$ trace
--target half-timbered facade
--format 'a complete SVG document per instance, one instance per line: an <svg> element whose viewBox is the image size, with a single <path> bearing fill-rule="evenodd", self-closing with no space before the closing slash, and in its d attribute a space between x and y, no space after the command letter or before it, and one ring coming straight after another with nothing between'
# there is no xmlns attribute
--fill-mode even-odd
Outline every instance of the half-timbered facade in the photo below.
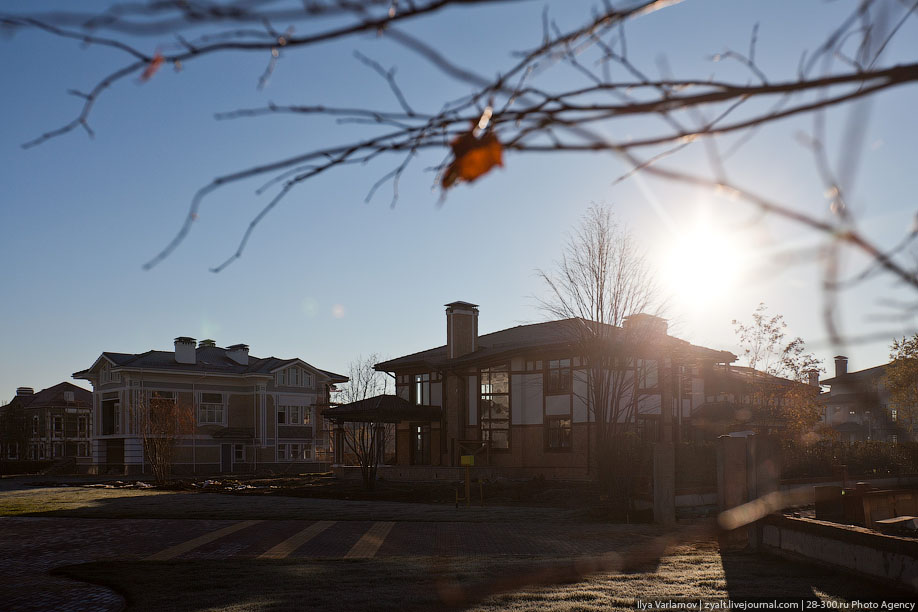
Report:
<svg viewBox="0 0 918 612"><path fill-rule="evenodd" d="M478 336L478 306L463 301L446 304L447 343L443 346L379 363L375 369L395 375L397 395L413 404L441 407L441 418L433 421L403 420L396 429L396 452L398 465L458 466L462 455L475 454L475 464L558 478L586 476L595 453L597 412L590 405L587 365L578 348L574 329L582 320L568 319L520 326ZM617 362L628 381L624 409L618 413L638 435L649 441L687 439L693 411L705 401L704 380L716 365L735 361L734 354L696 346L668 335L665 320L640 313L627 319L622 328L610 328L610 337L627 333L642 340L630 343Z"/></svg>
<svg viewBox="0 0 918 612"><path fill-rule="evenodd" d="M103 352L91 367L72 376L93 383L92 465L97 472L131 473L148 471L144 451L145 419L152 410L168 407L182 425L172 433L175 439L173 467L174 473L208 473L249 472L258 470L301 471L328 461L330 444L328 431L320 424L333 384L347 381L346 377L314 367L302 359L258 358L249 355L249 346L240 343L223 349L207 339L196 345L195 338L176 337L173 351L150 351L140 354Z"/></svg>

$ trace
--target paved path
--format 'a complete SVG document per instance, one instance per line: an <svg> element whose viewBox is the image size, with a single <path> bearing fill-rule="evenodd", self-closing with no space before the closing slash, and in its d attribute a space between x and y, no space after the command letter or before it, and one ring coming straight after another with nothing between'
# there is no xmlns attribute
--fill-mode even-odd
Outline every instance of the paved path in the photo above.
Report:
<svg viewBox="0 0 918 612"><path fill-rule="evenodd" d="M117 610L124 606L121 598L110 590L47 575L53 567L95 560L118 559L144 559L154 561L189 559L264 558L373 558L401 556L461 557L548 554L560 556L597 555L626 546L659 533L653 526L535 523L517 524L510 528L507 523L351 521L152 519L107 519L0 517L0 605L5 610Z"/></svg>

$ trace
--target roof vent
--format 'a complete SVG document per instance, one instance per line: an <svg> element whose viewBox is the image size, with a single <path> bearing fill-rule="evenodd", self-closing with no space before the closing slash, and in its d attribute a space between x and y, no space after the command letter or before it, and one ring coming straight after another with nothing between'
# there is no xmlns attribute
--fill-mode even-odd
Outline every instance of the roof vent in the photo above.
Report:
<svg viewBox="0 0 918 612"><path fill-rule="evenodd" d="M235 362L241 365L248 365L249 355L249 346L245 344L236 344L227 348L227 356Z"/></svg>
<svg viewBox="0 0 918 612"><path fill-rule="evenodd" d="M18 387L16 391L16 396L27 396L34 395L34 389L31 387Z"/></svg>
<svg viewBox="0 0 918 612"><path fill-rule="evenodd" d="M177 363L188 364L196 364L196 353L195 355L196 339L189 337L178 337L174 339L175 353L175 359Z"/></svg>

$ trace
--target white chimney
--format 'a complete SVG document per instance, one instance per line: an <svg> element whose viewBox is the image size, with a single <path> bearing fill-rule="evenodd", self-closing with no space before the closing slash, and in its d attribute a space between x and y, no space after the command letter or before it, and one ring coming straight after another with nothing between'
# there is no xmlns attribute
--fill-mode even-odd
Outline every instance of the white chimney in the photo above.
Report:
<svg viewBox="0 0 918 612"><path fill-rule="evenodd" d="M189 337L178 337L174 339L175 353L175 359L177 363L188 364L196 364L196 339Z"/></svg>
<svg viewBox="0 0 918 612"><path fill-rule="evenodd" d="M227 356L235 362L241 365L248 365L249 357L249 346L245 344L235 344L227 348Z"/></svg>

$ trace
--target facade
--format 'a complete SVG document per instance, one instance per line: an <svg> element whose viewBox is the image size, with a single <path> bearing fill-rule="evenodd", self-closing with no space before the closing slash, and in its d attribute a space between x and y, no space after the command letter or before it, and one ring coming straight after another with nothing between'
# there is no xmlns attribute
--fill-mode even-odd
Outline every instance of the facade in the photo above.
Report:
<svg viewBox="0 0 918 612"><path fill-rule="evenodd" d="M789 427L788 418L792 412L809 413L815 418L820 410L819 402L821 390L818 370L808 371L808 382L804 383L772 375L749 367L730 364L720 364L713 368L705 379L705 403L693 413L694 434L697 439L714 439L729 432L751 431L760 435L783 436Z"/></svg>
<svg viewBox="0 0 918 612"><path fill-rule="evenodd" d="M589 405L586 362L573 341L576 325L595 323L569 319L521 326L478 336L478 306L464 302L446 304L446 345L376 364L375 369L393 374L398 396L416 406L440 407L439 419L403 418L396 427L396 463L400 466L458 466L462 455L475 455L475 465L509 469L525 474L559 478L588 476L595 451L595 412ZM622 328L608 326L613 343L639 332L640 342L628 344L627 354L622 354L621 368L632 383L628 395L630 420L635 432L646 440L677 440L689 435L693 411L704 402L704 378L716 365L735 361L733 354L697 346L667 335L665 320L641 314L629 317Z"/></svg>
<svg viewBox="0 0 918 612"><path fill-rule="evenodd" d="M0 409L0 460L50 460L69 463L76 470L86 470L91 462L91 421L92 392L68 382L63 382L35 393L31 387L20 387L11 402Z"/></svg>
<svg viewBox="0 0 918 612"><path fill-rule="evenodd" d="M830 390L823 400L824 405L823 422L830 428L839 433L841 439L849 442L871 440L894 442L905 442L913 439L901 422L897 407L891 404L889 391L885 387L886 364L854 372L847 372L848 357L835 356L835 377L823 381L822 384L829 386Z"/></svg>
<svg viewBox="0 0 918 612"><path fill-rule="evenodd" d="M179 427L165 435L175 437L172 466L173 473L222 473L267 470L283 471L308 469L328 460L329 436L322 414L334 384L347 381L346 377L316 368L301 359L259 358L249 355L249 346L240 343L223 349L207 339L197 345L194 338L176 337L173 351L150 351L139 354L103 352L91 367L72 376L92 383L92 468L97 473L138 473L147 471L143 440L157 437L148 424L164 410L174 415Z"/></svg>

